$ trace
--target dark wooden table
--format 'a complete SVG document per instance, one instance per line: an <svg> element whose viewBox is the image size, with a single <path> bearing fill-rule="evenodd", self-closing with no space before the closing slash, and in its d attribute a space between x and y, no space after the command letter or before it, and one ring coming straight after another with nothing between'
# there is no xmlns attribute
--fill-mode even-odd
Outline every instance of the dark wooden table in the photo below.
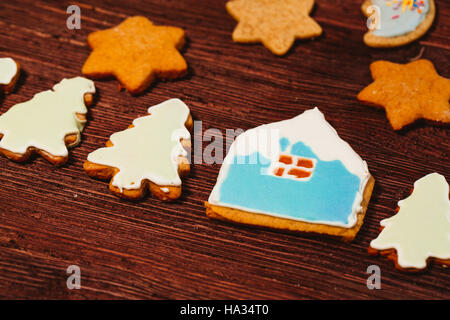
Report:
<svg viewBox="0 0 450 320"><path fill-rule="evenodd" d="M422 57L432 60L441 75L450 77L450 1L436 0L438 13L432 29L419 41L402 48L378 50L364 46L365 19L361 13L358 1L317 0L313 16L323 28L324 34L314 41L298 41L285 57L276 57L260 45L245 45L233 43L230 36L236 23L225 11L224 0L85 1L80 3L82 19L81 31L66 29L68 1L0 1L0 56L10 56L20 62L24 71L15 92L3 98L0 107L1 114L15 104L29 99L36 93L48 89L65 77L78 76L90 50L85 39L90 32L116 25L128 16L144 15L157 24L183 27L187 33L188 43L183 53L189 65L189 76L174 82L157 82L143 95L134 97L125 92L118 92L116 80L95 82L98 90L95 106L91 108L81 144L70 152L70 161L62 167L55 167L40 157L21 165L0 157L0 298L61 298L65 299L106 298L210 298L301 299L450 298L450 270L436 265L421 275L400 273L386 258L368 256L367 245L378 233L379 221L392 215L398 201L408 195L415 180L435 170L450 179L448 127L420 122L400 132L392 131L383 110L363 106L356 99L356 94L371 81L368 65L379 58L406 64L424 49ZM136 203L121 200L110 194L106 183L92 179L83 172L82 165L89 152L103 145L112 132L125 129L134 118L145 114L148 107L172 97L179 97L188 104L195 119L203 121L203 129L251 128L263 124L292 117L317 105L338 132L367 162L376 184L363 227L353 243L348 244L330 239L290 234L209 220L205 215L203 204L214 185L220 165L195 164L183 187L183 197L174 203L166 203L150 197ZM373 264L381 266L382 290L370 290L366 287L367 267ZM67 290L66 285L68 265L81 266L81 290Z"/></svg>

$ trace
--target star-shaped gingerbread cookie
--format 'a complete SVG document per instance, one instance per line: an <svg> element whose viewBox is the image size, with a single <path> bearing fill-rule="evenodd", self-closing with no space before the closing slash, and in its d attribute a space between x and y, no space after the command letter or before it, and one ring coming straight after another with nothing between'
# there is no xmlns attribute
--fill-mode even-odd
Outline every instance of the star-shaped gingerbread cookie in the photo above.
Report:
<svg viewBox="0 0 450 320"><path fill-rule="evenodd" d="M88 43L93 50L82 68L82 74L95 79L115 76L123 87L133 94L142 93L156 78L165 79L172 79L184 76L187 72L187 63L179 52L185 43L184 30L175 27L161 26L156 26L145 17L136 16L128 18L119 25L113 28L91 33L88 37Z"/></svg>
<svg viewBox="0 0 450 320"><path fill-rule="evenodd" d="M247 43L260 42L276 55L284 55L290 48L296 39L312 38L318 36L322 33L321 27L309 16L314 4L314 0L233 0L226 3L227 11L239 22L232 35L234 41L237 42Z"/></svg>
<svg viewBox="0 0 450 320"><path fill-rule="evenodd" d="M385 108L387 116L394 130L400 130L405 126L421 118L446 123L450 123L450 79L439 76L432 63L424 58L407 64L398 64L385 61L377 61L372 63L370 67L371 72L374 82L365 88L358 94L357 99L367 104Z"/></svg>

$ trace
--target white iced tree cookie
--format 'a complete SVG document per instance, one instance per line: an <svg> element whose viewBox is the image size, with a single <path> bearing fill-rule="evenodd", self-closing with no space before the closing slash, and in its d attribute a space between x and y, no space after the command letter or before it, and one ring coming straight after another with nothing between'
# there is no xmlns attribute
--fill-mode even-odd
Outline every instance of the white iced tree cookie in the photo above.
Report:
<svg viewBox="0 0 450 320"><path fill-rule="evenodd" d="M171 99L148 109L149 115L135 119L130 127L123 131L115 133L111 136L105 147L96 150L89 154L84 166L85 171L91 176L103 179L111 179L110 190L119 197L130 199L139 199L143 197L148 189L155 196L162 200L174 200L181 195L181 176L188 174L190 167L186 157L187 153L184 148L190 146L190 135L189 130L192 126L192 120L189 109L180 99Z"/></svg>
<svg viewBox="0 0 450 320"><path fill-rule="evenodd" d="M12 91L19 77L20 71L20 65L15 61L11 58L7 57L8 58L0 58L0 92L9 93Z"/></svg>
<svg viewBox="0 0 450 320"><path fill-rule="evenodd" d="M21 162L27 160L32 153L36 152L52 163L59 165L68 160L68 147L76 146L80 141L80 133L83 129L86 121L85 116L88 110L86 106L91 104L95 90L94 81L80 77L69 79L64 79L50 90L38 93L31 100L17 104L0 116L0 152L12 160Z"/></svg>
<svg viewBox="0 0 450 320"><path fill-rule="evenodd" d="M385 254L394 261L399 269L411 271L420 270L425 268L431 258L445 264L450 265L450 213L449 186L444 176L433 172L418 180L414 184L414 189L411 195L398 203L399 209L397 214L381 221L382 230L379 236L370 243L369 252Z"/></svg>

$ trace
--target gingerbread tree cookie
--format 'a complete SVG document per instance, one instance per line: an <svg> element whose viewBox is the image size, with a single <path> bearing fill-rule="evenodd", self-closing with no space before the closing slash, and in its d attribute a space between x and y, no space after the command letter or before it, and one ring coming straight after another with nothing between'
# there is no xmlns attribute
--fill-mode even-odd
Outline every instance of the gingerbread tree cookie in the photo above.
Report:
<svg viewBox="0 0 450 320"><path fill-rule="evenodd" d="M135 119L130 127L123 131L115 133L111 136L105 147L90 153L84 165L85 170L90 176L102 179L111 179L110 190L117 196L128 199L141 199L149 189L152 194L162 200L173 200L181 196L181 181L180 176L188 175L190 167L186 157L187 153L184 148L190 146L190 134L188 130L192 127L192 120L189 109L180 99L171 99L148 109L149 115Z"/></svg>
<svg viewBox="0 0 450 320"><path fill-rule="evenodd" d="M431 259L437 260L443 264L450 265L450 213L449 186L444 176L436 173L432 173L420 179L414 183L414 189L411 195L398 203L399 208L398 213L390 218L381 221L382 230L379 236L370 243L369 252L374 253L380 252L395 261L397 268L407 271L417 271L425 268Z"/></svg>
<svg viewBox="0 0 450 320"><path fill-rule="evenodd" d="M117 78L121 85L133 94L142 93L156 78L165 79L172 79L184 76L187 72L187 63L178 51L182 48L185 42L184 32L181 28L162 26L156 26L145 17L136 16L128 18L118 26L105 30L91 33L88 38L88 43L93 50L82 68L82 74L92 78L103 78L113 76Z"/></svg>
<svg viewBox="0 0 450 320"><path fill-rule="evenodd" d="M72 147L77 145L80 141L80 133L83 129L86 121L85 116L87 112L86 105L91 105L95 88L93 81L80 77L69 79L64 79L50 90L36 94L31 100L13 106L7 112L0 116L0 152L12 160L21 162L27 160L32 153L36 152L55 165L63 164L68 158L67 146Z"/></svg>
<svg viewBox="0 0 450 320"><path fill-rule="evenodd" d="M358 100L369 105L385 108L387 116L394 130L398 130L420 118L446 123L450 123L450 80L443 77L439 76L431 62L425 59L421 59L407 64L398 64L386 61L379 61L373 62L370 66L371 73L374 82L362 90L357 96Z"/></svg>
<svg viewBox="0 0 450 320"><path fill-rule="evenodd" d="M261 42L271 51L277 55L284 55L290 48L296 39L312 38L321 35L322 31L321 27L309 16L314 4L314 0L231 0L226 5L227 11L239 22L232 35L235 42L249 43L256 42Z"/></svg>
<svg viewBox="0 0 450 320"><path fill-rule="evenodd" d="M13 90L16 83L19 77L20 73L20 64L15 61L11 58L0 58L0 92L9 93Z"/></svg>

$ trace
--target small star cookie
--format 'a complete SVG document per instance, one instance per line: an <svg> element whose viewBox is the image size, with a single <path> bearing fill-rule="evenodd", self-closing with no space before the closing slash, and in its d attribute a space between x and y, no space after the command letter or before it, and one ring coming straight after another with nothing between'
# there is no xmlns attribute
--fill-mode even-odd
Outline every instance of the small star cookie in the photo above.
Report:
<svg viewBox="0 0 450 320"><path fill-rule="evenodd" d="M293 44L296 38L301 39L316 37L322 34L322 28L309 16L314 4L314 0L233 0L226 3L226 10L239 22L233 33L232 37L235 42L247 43L260 42L276 55L284 55L290 48Z"/></svg>
<svg viewBox="0 0 450 320"><path fill-rule="evenodd" d="M407 64L398 64L385 61L379 61L373 62L370 66L371 73L374 82L362 90L357 96L358 100L366 104L385 108L387 116L394 130L399 130L408 125L421 118L446 123L450 123L450 106L449 102L450 94L450 79L439 76L430 60L421 59Z"/></svg>
<svg viewBox="0 0 450 320"><path fill-rule="evenodd" d="M0 58L0 93L3 92L7 94L13 90L16 83L19 77L20 73L20 64L15 61L11 58L7 57L8 58Z"/></svg>
<svg viewBox="0 0 450 320"><path fill-rule="evenodd" d="M91 33L88 37L88 43L93 50L82 68L82 74L95 79L115 76L123 87L133 94L142 93L156 78L165 79L172 79L184 76L187 72L187 66L186 62L178 50L182 48L185 42L184 31L180 28L164 26L156 26L145 17L136 16L128 18L119 25L113 28Z"/></svg>

